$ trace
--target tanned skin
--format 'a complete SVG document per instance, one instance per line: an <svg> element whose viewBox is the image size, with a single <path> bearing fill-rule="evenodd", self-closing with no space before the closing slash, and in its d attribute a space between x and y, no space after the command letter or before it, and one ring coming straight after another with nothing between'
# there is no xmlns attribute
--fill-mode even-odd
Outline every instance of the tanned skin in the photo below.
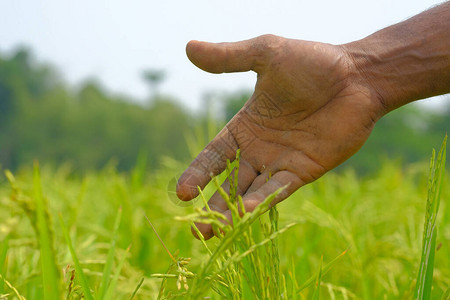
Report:
<svg viewBox="0 0 450 300"><path fill-rule="evenodd" d="M254 93L244 106L195 159L180 178L177 187L177 195L181 200L189 201L198 195L197 186L204 188L214 175L221 173L226 168L226 159L233 160L238 148L241 152L238 193L242 195L246 211L251 211L269 195L281 187L288 186L274 201L273 205L283 200L304 185L312 182L343 162L359 150L369 136L376 122L388 112L413 101L450 92L450 2L446 2L405 21L379 31L361 40L342 45L334 45L316 42L288 39L271 35L266 35L245 41L230 43L211 43L196 41L189 42L186 49L189 59L200 69L213 73L254 71L258 75ZM223 213L231 219L231 214L222 198L216 192L209 201L210 208ZM210 225L196 224L206 239L211 238L214 234ZM229 186L225 182L223 187L227 190Z"/></svg>

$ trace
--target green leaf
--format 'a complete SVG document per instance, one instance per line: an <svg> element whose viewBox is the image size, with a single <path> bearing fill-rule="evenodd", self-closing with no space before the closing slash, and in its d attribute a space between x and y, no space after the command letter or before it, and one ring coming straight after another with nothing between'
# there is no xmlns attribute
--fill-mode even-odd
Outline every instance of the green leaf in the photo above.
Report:
<svg viewBox="0 0 450 300"><path fill-rule="evenodd" d="M332 266L346 254L348 250L345 250L335 258L323 267L321 269L322 276L323 276L330 270ZM297 289L297 293L298 293L312 284L313 284L318 276L318 274L316 274L312 276L307 280Z"/></svg>
<svg viewBox="0 0 450 300"><path fill-rule="evenodd" d="M134 298L137 293L139 289L142 285L144 281L144 277L139 281L138 285L137 285L129 299L130 300L132 300Z"/></svg>
<svg viewBox="0 0 450 300"><path fill-rule="evenodd" d="M7 235L5 239L0 243L0 273L1 275L5 275L6 273L6 257L8 249L9 235ZM4 281L3 276L0 280L0 294L3 294L5 289L4 288Z"/></svg>
<svg viewBox="0 0 450 300"><path fill-rule="evenodd" d="M439 209L441 189L445 172L446 148L447 135L446 134L436 160L434 148L430 163L430 173L428 183L428 194L423 235L421 260L418 272L416 285L414 293L414 299L430 299L432 287L434 266L434 260L436 245L437 226L436 222Z"/></svg>
<svg viewBox="0 0 450 300"><path fill-rule="evenodd" d="M126 251L126 252L121 259L117 268L114 274L110 284L106 293L104 299L115 299L117 298L113 297L113 294L116 288L117 282L124 264L126 260L128 254L130 250L130 247L128 247Z"/></svg>
<svg viewBox="0 0 450 300"><path fill-rule="evenodd" d="M43 279L44 295L44 299L59 299L59 282L58 269L55 261L55 257L51 236L51 232L49 227L48 210L42 192L40 177L39 166L36 162L34 165L33 186L34 198L36 202L38 237L40 247L42 274Z"/></svg>
<svg viewBox="0 0 450 300"><path fill-rule="evenodd" d="M315 287L313 295L313 300L319 300L320 294L320 288L322 276L322 271L323 257L321 257L321 261L319 270L315 285Z"/></svg>
<svg viewBox="0 0 450 300"><path fill-rule="evenodd" d="M107 290L108 282L111 274L112 266L114 261L114 257L117 240L118 234L118 230L120 223L122 212L122 208L119 208L114 224L113 235L108 253L107 259L104 268L101 282L100 284L98 298L100 299L104 299L104 295L106 290Z"/></svg>
<svg viewBox="0 0 450 300"><path fill-rule="evenodd" d="M83 271L80 263L78 259L75 251L67 228L61 215L60 213L59 218L60 222L63 232L64 237L68 246L73 260L75 265L76 274L78 275L80 283L84 293L84 297L88 300L93 300L93 297L86 277ZM58 298L54 298L52 299L56 299Z"/></svg>

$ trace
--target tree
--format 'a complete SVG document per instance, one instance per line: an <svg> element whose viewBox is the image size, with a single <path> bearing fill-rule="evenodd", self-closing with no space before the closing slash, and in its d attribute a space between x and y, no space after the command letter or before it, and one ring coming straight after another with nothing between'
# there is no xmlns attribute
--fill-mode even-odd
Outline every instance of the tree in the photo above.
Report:
<svg viewBox="0 0 450 300"><path fill-rule="evenodd" d="M157 96L159 91L158 90L159 86L163 81L165 78L165 72L162 70L148 69L143 72L142 75L143 80L147 83L150 89L150 93L151 97L149 98L155 98L155 96Z"/></svg>

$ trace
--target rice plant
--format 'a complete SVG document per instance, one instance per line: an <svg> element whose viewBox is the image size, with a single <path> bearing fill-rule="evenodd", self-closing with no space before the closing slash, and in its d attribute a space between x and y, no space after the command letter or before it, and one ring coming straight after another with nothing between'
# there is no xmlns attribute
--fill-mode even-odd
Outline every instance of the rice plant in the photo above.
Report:
<svg viewBox="0 0 450 300"><path fill-rule="evenodd" d="M428 192L426 206L426 211L422 242L422 252L419 270L418 269L417 281L413 299L431 299L434 265L434 259L436 248L437 224L437 217L439 210L441 193L443 182L443 178L445 174L446 146L447 136L445 137L437 157L435 154L435 150L433 149L430 165L430 171L428 183Z"/></svg>
<svg viewBox="0 0 450 300"><path fill-rule="evenodd" d="M216 176L213 181L218 191L223 198L232 214L232 226L225 215L210 209L205 197L199 188L199 192L206 210L197 209L193 214L175 219L191 224L208 254L206 261L195 274L180 266L183 262L186 267L190 259L173 260L174 264L168 269L174 273L160 274L154 274L155 277L164 277L158 299L169 299L181 297L185 299L201 299L213 291L217 297L228 299L291 299L296 297L297 293L315 281L309 280L299 288L295 288L288 291L286 284L286 276L280 271L280 260L277 240L280 235L295 225L295 221L279 228L278 223L279 216L276 206L272 206L273 200L285 187L279 189L269 196L251 212L246 212L241 197L237 192L240 155L238 150L234 163L227 162L226 177L230 184L230 191L226 194ZM207 244L203 236L194 224L198 222L213 224L212 225L218 239L215 247L211 249ZM164 292L166 281L172 278L177 278L178 291ZM328 270L345 252L326 266ZM292 282L291 286L298 287L295 277L289 277ZM319 281L323 273L321 267L318 275ZM260 217L269 210L268 218ZM188 277L192 279L191 284L187 282ZM258 219L259 223L252 225ZM316 291L319 285L316 281ZM184 284L180 284L181 278Z"/></svg>
<svg viewBox="0 0 450 300"><path fill-rule="evenodd" d="M298 191L288 199L272 208L270 204L276 193L270 196L253 212L243 212L241 199L236 193L236 179L239 172L239 156L220 177L213 180L212 186L200 192L200 201L191 206L177 206L167 197L167 184L182 168L182 164L168 159L165 167L145 173L142 158L132 175L118 172L112 163L101 170L80 176L73 174L68 166L52 167L35 165L15 173L3 170L0 179L0 299L132 299L220 299L224 298L239 299L448 299L450 282L450 216L447 202L438 200L450 197L450 188L444 179L445 146L430 164L420 163L404 166L390 160L380 167L380 172L364 179L352 171L332 172ZM232 212L233 226L228 223L223 215L208 209L206 200L213 189L220 191ZM215 227L216 238L207 241L194 239L188 229L198 221L209 222ZM144 215L148 215L165 246L156 238ZM230 180L231 190L226 194L220 187L221 180Z"/></svg>

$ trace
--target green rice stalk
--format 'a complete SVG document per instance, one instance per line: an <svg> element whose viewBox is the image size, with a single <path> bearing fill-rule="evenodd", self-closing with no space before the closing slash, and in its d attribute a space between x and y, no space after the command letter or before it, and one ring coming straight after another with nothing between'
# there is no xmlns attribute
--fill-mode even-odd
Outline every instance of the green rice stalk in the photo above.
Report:
<svg viewBox="0 0 450 300"><path fill-rule="evenodd" d="M281 295L280 285L279 287L280 277L280 263L278 250L277 237L282 233L295 224L290 224L285 227L281 230L278 230L278 224L279 214L275 206L270 209L269 214L269 218L271 226L270 231L271 235L268 237L270 240L270 249L266 252L269 254L270 268L269 272L272 276L273 282L270 286L272 287L272 294L277 295Z"/></svg>
<svg viewBox="0 0 450 300"><path fill-rule="evenodd" d="M73 289L74 291L75 270L72 270L70 273L70 277L69 282L68 289L66 297L66 300L69 300L72 294ZM68 271L70 266L68 264L67 269Z"/></svg>
<svg viewBox="0 0 450 300"><path fill-rule="evenodd" d="M226 175L230 185L229 197L229 201L227 201L227 205L232 213L232 217L233 223L237 221L240 217L237 200L238 182L239 167L240 159L240 150L238 149L236 153L235 162L234 160L233 164L228 160L227 161ZM234 164L234 175L233 172L233 166Z"/></svg>
<svg viewBox="0 0 450 300"><path fill-rule="evenodd" d="M173 274L169 273L167 274L155 273L150 275L152 276L150 277L157 278L177 278L178 275L177 274Z"/></svg>
<svg viewBox="0 0 450 300"><path fill-rule="evenodd" d="M144 281L144 277L142 278L141 279L136 287L133 292L129 299L130 300L132 300L136 295L138 291L142 285Z"/></svg>
<svg viewBox="0 0 450 300"><path fill-rule="evenodd" d="M120 260L112 279L109 286L104 298L105 299L115 299L117 298L113 296L114 291L115 293L117 283L122 269L127 257L131 247L130 245L126 250L126 252Z"/></svg>
<svg viewBox="0 0 450 300"><path fill-rule="evenodd" d="M0 279L6 284L8 288L12 290L19 300L25 300L25 296L24 298L13 285L0 274ZM54 298L57 299L59 298Z"/></svg>
<svg viewBox="0 0 450 300"><path fill-rule="evenodd" d="M196 209L195 213L187 216L175 218L178 220L189 221L193 229L197 234L208 252L209 258L196 276L187 296L191 299L197 299L210 288L223 297L230 299L245 299L249 297L264 299L279 299L281 295L281 279L279 267L279 260L276 239L279 235L295 224L290 224L278 230L278 215L276 208L272 208L269 215L270 221L270 227L265 223L261 223L264 233L263 239L256 243L253 236L251 224L270 208L274 199L285 187L281 188L267 198L250 213L246 213L241 196L237 195L239 170L239 151L234 162L227 161L227 167L225 173L230 184L229 195L221 186L218 177L212 178L218 192L226 203L233 217L233 226L223 224L227 219L224 215L216 211L211 211L202 192L199 188L199 194L205 206L205 210ZM193 222L210 224L220 230L214 230L220 239L216 249L212 250L208 247L203 236ZM262 249L266 249L265 253Z"/></svg>
<svg viewBox="0 0 450 300"><path fill-rule="evenodd" d="M292 293L291 298L292 300L296 300L297 299L297 295L296 291L299 290L298 284L296 279L296 275L295 262L293 256L292 259L292 271L290 272L289 273L291 279L292 285Z"/></svg>
<svg viewBox="0 0 450 300"><path fill-rule="evenodd" d="M236 198L236 196L237 188L236 190L237 184L237 179L236 177L236 181L233 175L233 166L230 160L227 160L226 162L227 166L225 170L226 177L230 184L229 191L228 195L229 195L230 200L232 200Z"/></svg>
<svg viewBox="0 0 450 300"><path fill-rule="evenodd" d="M249 227L247 231L243 233L241 238L236 240L235 242L238 247L237 251L234 253L233 262L235 264L241 269L246 282L245 287L251 291L251 295L257 298L261 298L265 292L264 284L265 270L261 268L262 264L260 260L258 248L255 248L256 253L253 251L248 252L246 256L238 257L242 254L238 251L244 251L248 250L251 245L255 244L253 237L252 231L252 227Z"/></svg>
<svg viewBox="0 0 450 300"><path fill-rule="evenodd" d="M441 299L442 300L446 300L450 299L450 285L442 296Z"/></svg>
<svg viewBox="0 0 450 300"><path fill-rule="evenodd" d="M171 263L166 273L168 274L152 274L151 277L162 278L163 278L162 283L161 281L160 290L157 299L162 299L165 289L167 281L167 278L171 278L173 274L173 278L175 278L178 276L175 274L170 273L173 272L175 269L177 264ZM166 275L171 275L169 276L164 276Z"/></svg>
<svg viewBox="0 0 450 300"><path fill-rule="evenodd" d="M8 249L9 235L7 235L4 240L0 243L0 275L5 274L6 274L7 268L7 255ZM4 281L2 277L0 280L0 294L3 294L4 292Z"/></svg>
<svg viewBox="0 0 450 300"><path fill-rule="evenodd" d="M236 153L235 162L234 161L235 167L235 169L234 178L232 178L234 194L234 197L232 198L236 199L237 196L238 186L239 171L240 165L240 149L238 149Z"/></svg>
<svg viewBox="0 0 450 300"><path fill-rule="evenodd" d="M67 228L65 224L61 214L59 214L59 219L60 223L66 243L67 243L70 253L74 262L76 272L79 278L80 283L84 293L84 297L88 300L92 300L94 299L92 294L86 277L84 273L75 251ZM59 299L57 298L52 298L55 299Z"/></svg>
<svg viewBox="0 0 450 300"><path fill-rule="evenodd" d="M203 245L207 251L209 255L212 255L212 252L206 243L206 242L203 235L197 227L193 221L191 224L191 226L196 233Z"/></svg>
<svg viewBox="0 0 450 300"><path fill-rule="evenodd" d="M271 235L260 242L258 243L254 243L244 252L235 258L236 263L237 262L241 260L248 255L253 252L258 248L270 242L272 242L277 239L277 237L292 227L298 224L296 223L290 223L281 229L277 231L272 233ZM278 263L274 263L277 265L272 265L271 270L275 271L280 269L279 268L279 257L278 259ZM277 258L273 254L273 259L277 260ZM273 264L273 262L270 263Z"/></svg>
<svg viewBox="0 0 450 300"><path fill-rule="evenodd" d="M240 195L238 195L238 202L239 208L243 216L246 212L246 210L244 205L242 196Z"/></svg>
<svg viewBox="0 0 450 300"><path fill-rule="evenodd" d="M169 250L162 239L159 235L155 228L148 217L145 214L145 217L150 225L155 234L169 256L175 264L177 264L177 260L175 258Z"/></svg>
<svg viewBox="0 0 450 300"><path fill-rule="evenodd" d="M315 283L315 287L312 299L315 300L319 300L320 298L320 289L322 276L322 272L323 256L321 258L320 266L317 278Z"/></svg>
<svg viewBox="0 0 450 300"><path fill-rule="evenodd" d="M207 212L211 214L216 214L217 217L209 218L205 218L208 219L216 221L215 222L211 223L213 231L220 235L221 231L220 229L222 229L223 231L224 224L217 219L220 219L225 218L226 221L227 219L223 216L224 215L217 212L211 210L209 206L205 196L203 192L200 188L201 187L197 187L199 192L200 197L205 207ZM203 210L199 209L198 208L197 212L203 212ZM194 219L193 222L195 222ZM201 220L197 221L198 222Z"/></svg>
<svg viewBox="0 0 450 300"><path fill-rule="evenodd" d="M37 237L39 236L39 231L37 223L36 208L32 198L28 197L29 196L24 195L18 186L15 178L13 174L9 170L5 170L5 175L11 187L11 193L10 197L12 201L16 204L24 211L30 222L34 230Z"/></svg>
<svg viewBox="0 0 450 300"><path fill-rule="evenodd" d="M216 273L219 274L225 273L232 264L238 261L237 256L238 258L239 254L238 252L235 252L226 260L221 264L221 266ZM219 261L221 260L216 260Z"/></svg>
<svg viewBox="0 0 450 300"><path fill-rule="evenodd" d="M216 260L220 260L230 250L239 238L244 236L247 230L249 230L251 224L263 213L267 211L275 198L285 187L282 187L266 198L262 203L257 206L253 212L243 215L230 231L222 237L220 243L201 270L195 279L193 284L194 288L190 291L193 291L192 298L195 299L199 297L207 288L210 282L206 278L210 276L209 274L213 265L216 264ZM249 279L253 282L260 283L261 287L265 282L262 271L254 270L251 272L246 272L258 276L258 279L253 280ZM253 257L253 262L248 265L252 268L263 265L261 262L254 262L259 257ZM264 288L260 288L250 285L251 288L255 288L256 292L266 293ZM238 274L240 271L234 271ZM234 265L230 263L230 267ZM212 273L217 275L217 272Z"/></svg>
<svg viewBox="0 0 450 300"><path fill-rule="evenodd" d="M211 210L209 206L205 196L203 192L199 186L197 186L198 191L200 196L203 203L203 204L208 212L211 212Z"/></svg>
<svg viewBox="0 0 450 300"><path fill-rule="evenodd" d="M347 253L348 249L344 251L331 261L327 264L321 268L322 277L323 276L325 276L334 264L338 261ZM318 276L318 274L315 274L312 276L301 285L299 286L297 290L297 294L301 292L304 289L308 287L315 282L315 281Z"/></svg>
<svg viewBox="0 0 450 300"><path fill-rule="evenodd" d="M177 276L176 274L177 280L177 286L180 291L182 283L185 290L190 289L187 283L187 279L195 276L192 272L188 271L187 266L191 259L189 258L181 258L175 259L176 255L172 255L165 244L162 239L157 232L156 229L150 221L146 214L145 217L152 228L154 232L166 251L173 262L169 268L168 273L172 271L176 268ZM158 297L159 300L163 295L167 278L171 277L173 276L161 276L165 278L161 284L160 291ZM160 273L156 275L161 275Z"/></svg>
<svg viewBox="0 0 450 300"><path fill-rule="evenodd" d="M120 223L122 212L122 208L120 207L117 214L115 219L112 238L108 253L106 262L104 268L102 277L99 289L98 299L104 299L104 297L108 284L108 283L111 273L114 260L115 251L118 235L118 230Z"/></svg>
<svg viewBox="0 0 450 300"><path fill-rule="evenodd" d="M239 213L237 207L235 203L233 203L233 199L227 194L223 188L222 188L218 179L218 177L214 177L213 181L217 188L217 191L226 203L228 207L232 214L233 221L236 222L239 217ZM230 182L230 186L232 185ZM227 161L228 163L230 162L228 161Z"/></svg>
<svg viewBox="0 0 450 300"><path fill-rule="evenodd" d="M250 289L254 298L260 298L265 299L270 298L270 287L272 282L267 278L271 277L270 270L268 273L266 267L268 264L266 263L269 256L262 251L261 247L256 247L251 251L247 252L243 259L236 259L236 264L240 263L243 267L243 273L247 282L247 285ZM252 232L252 227L249 228L243 235L244 237L239 249L244 252L256 244ZM267 243L263 243L261 246L265 245Z"/></svg>
<svg viewBox="0 0 450 300"><path fill-rule="evenodd" d="M281 298L284 299L288 299L288 294L286 282L286 278L283 273L281 276L282 291ZM293 294L295 294L294 292Z"/></svg>
<svg viewBox="0 0 450 300"><path fill-rule="evenodd" d="M268 210L269 206L280 192L284 190L285 186L277 190L272 194L267 197L263 202L256 207L254 211L243 216L238 223L233 226L235 226L232 231L225 235L221 242L212 255L204 267L201 271L199 275L199 280L205 277L205 275L209 273L214 261L219 258L220 255L231 246L234 240L239 236L263 213Z"/></svg>
<svg viewBox="0 0 450 300"><path fill-rule="evenodd" d="M200 240L210 256L212 255L212 252L206 243L204 237L195 224L192 221L191 225L194 230L197 234ZM232 285L230 285L226 283L222 280L216 280L216 283L218 283L223 286L227 287L229 290ZM224 268L223 269L221 265L222 265L220 261L216 259L216 264L218 269L222 269L221 268L225 271L227 270L228 266L228 265ZM222 292L217 287L216 291L217 290L219 295L223 295L225 296L223 292ZM229 277L227 272L225 273L225 277ZM223 272L218 272L219 275ZM205 199L203 195L202 194L203 199ZM207 207L209 208L206 208L210 210L208 205ZM225 279L222 276L221 279Z"/></svg>
<svg viewBox="0 0 450 300"><path fill-rule="evenodd" d="M431 297L432 284L433 280L434 260L436 245L437 226L436 222L439 209L441 189L445 172L446 148L447 135L446 135L442 144L436 160L435 155L435 150L433 149L430 165L430 172L428 184L428 193L425 219L422 246L422 253L414 295L414 299L430 299Z"/></svg>
<svg viewBox="0 0 450 300"><path fill-rule="evenodd" d="M185 216L178 216L174 218L174 219L178 221L182 221L192 223L192 222L208 224L213 224L213 230L215 225L217 230L218 229L224 230L228 226L230 225L226 225L220 221L218 220L220 219L224 220L228 220L224 215L218 212L214 211L211 210L210 212L201 210L198 210L196 213ZM215 232L219 232L221 231L217 231Z"/></svg>
<svg viewBox="0 0 450 300"><path fill-rule="evenodd" d="M59 299L59 278L58 269L55 260L55 255L51 235L51 231L49 227L48 210L44 199L42 193L39 168L38 163L34 164L33 188L36 205L38 236L41 258L42 276L43 280L44 294L45 299Z"/></svg>

